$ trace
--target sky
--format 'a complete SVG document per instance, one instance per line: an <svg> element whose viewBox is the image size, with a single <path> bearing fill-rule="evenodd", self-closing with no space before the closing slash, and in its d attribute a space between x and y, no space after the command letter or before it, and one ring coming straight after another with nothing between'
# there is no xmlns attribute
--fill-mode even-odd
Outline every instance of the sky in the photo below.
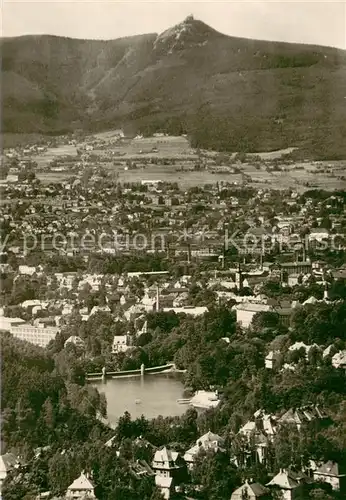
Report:
<svg viewBox="0 0 346 500"><path fill-rule="evenodd" d="M39 1L25 0L2 0L2 36L15 36L27 34L49 34L67 36L76 38L109 39L144 33L159 33L183 20L186 16L191 14L221 32L229 35L270 40L277 40L327 45L346 49L346 0L340 1L325 0L321 1L279 0L275 1L269 0L201 1L190 1L160 0L153 1L137 0L94 0L90 1L80 0L43 0Z"/></svg>

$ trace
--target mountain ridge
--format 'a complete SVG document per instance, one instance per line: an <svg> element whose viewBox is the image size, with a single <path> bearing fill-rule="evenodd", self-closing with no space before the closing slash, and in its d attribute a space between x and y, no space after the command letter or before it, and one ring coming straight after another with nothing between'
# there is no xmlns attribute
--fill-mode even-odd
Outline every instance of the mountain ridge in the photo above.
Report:
<svg viewBox="0 0 346 500"><path fill-rule="evenodd" d="M310 148L327 137L340 148L340 139L345 134L346 100L346 52L341 49L304 44L262 41L230 36L220 33L201 21L189 18L160 34L144 34L110 40L87 40L51 35L29 35L1 40L3 84L3 130L11 132L56 132L81 128L93 130L116 126L128 127L135 132L140 130L145 132L165 128L172 132L186 132L196 138L196 144L212 148L217 135L221 138L215 146L224 149L233 149L248 138L248 147L255 149L284 147L293 145ZM209 129L209 134L197 129L199 115L203 115L203 127Z"/></svg>
<svg viewBox="0 0 346 500"><path fill-rule="evenodd" d="M260 38L242 37L223 33L213 28L209 25L197 19L193 15L189 15L181 22L168 28L161 32L144 33L140 34L128 35L120 37L104 38L106 39L98 38L85 38L73 37L65 35L58 35L46 33L36 34L28 34L5 37L7 36L0 37L0 41L5 40L11 40L27 38L26 39L44 37L49 37L59 39L64 39L87 42L108 42L112 41L136 38L144 36L154 36L159 37L165 33L173 30L178 27L187 23L193 23L197 25L203 25L207 30L224 37L241 40L245 40L255 42L263 42L287 45L291 45L304 46L314 48L322 48L331 49L342 52L346 52L346 49L328 45L322 45L313 43L299 42L291 42L275 40L269 40Z"/></svg>

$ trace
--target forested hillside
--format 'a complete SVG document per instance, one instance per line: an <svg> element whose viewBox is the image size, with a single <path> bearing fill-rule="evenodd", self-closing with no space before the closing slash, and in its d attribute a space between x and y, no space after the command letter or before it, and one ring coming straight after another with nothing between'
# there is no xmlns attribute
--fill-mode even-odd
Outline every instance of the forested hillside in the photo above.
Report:
<svg viewBox="0 0 346 500"><path fill-rule="evenodd" d="M2 51L4 130L8 132L26 132L59 133L77 128L96 129L122 127L132 133L162 130L172 133L189 133L194 146L235 151L255 151L296 146L303 148L306 154L344 156L346 56L344 51L325 47L251 40L226 36L199 21L189 18L160 35L152 34L107 41L77 40L51 36L29 36L2 40L1 47Z"/></svg>

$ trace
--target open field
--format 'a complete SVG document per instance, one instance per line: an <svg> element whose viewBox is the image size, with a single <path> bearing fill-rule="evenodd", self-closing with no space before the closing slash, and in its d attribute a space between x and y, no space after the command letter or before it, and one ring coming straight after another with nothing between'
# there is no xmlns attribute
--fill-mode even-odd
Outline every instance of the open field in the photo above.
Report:
<svg viewBox="0 0 346 500"><path fill-rule="evenodd" d="M159 180L172 183L176 182L182 186L191 187L200 185L211 184L222 181L227 182L237 182L237 184L241 184L241 174L236 174L232 175L222 174L217 175L207 171L195 171L187 170L178 172L173 168L169 166L158 166L152 165L144 169L139 170L123 171L119 173L119 182L139 182L142 180Z"/></svg>
<svg viewBox="0 0 346 500"><path fill-rule="evenodd" d="M197 160L198 156L190 146L188 140L184 137L175 137L161 137L139 138L129 139L110 144L105 150L102 146L102 149L95 148L93 153L103 156L108 156L112 153L115 157L120 154L123 159L139 159L162 158L167 158L179 160L183 157L187 157L192 160Z"/></svg>
<svg viewBox="0 0 346 500"><path fill-rule="evenodd" d="M84 138L76 145L62 145L49 149L41 154L34 154L31 159L37 162L38 166L37 178L46 183L63 182L73 175L77 175L82 167L64 164L64 157L68 156L77 159L77 149L84 151L84 165L90 167L98 165L114 174L118 181L123 183L140 182L144 180L159 180L167 182L176 182L187 187L222 182L234 183L239 186L244 184L260 189L267 188L286 189L290 188L300 191L313 188L333 190L338 189L346 189L346 161L285 164L284 156L281 163L277 160L293 149L261 153L262 162L251 162L251 155L246 163L238 163L228 166L216 164L219 154L215 152L203 152L201 159L196 151L191 147L186 137L161 136L146 138L129 138L118 140L116 131L110 131ZM50 168L50 161L60 159L63 170L59 172ZM194 167L204 161L208 161L208 166L199 170ZM274 160L278 162L275 168L270 164ZM237 173L232 173L233 166L237 166ZM217 167L222 169L215 173ZM87 145L92 146L88 151Z"/></svg>
<svg viewBox="0 0 346 500"><path fill-rule="evenodd" d="M58 183L64 182L71 178L71 174L67 172L46 172L42 173L38 173L36 176L41 182L45 184Z"/></svg>
<svg viewBox="0 0 346 500"><path fill-rule="evenodd" d="M34 155L32 158L33 161L37 162L39 169L48 166L51 161L56 160L65 156L77 156L77 148L72 145L61 145L54 148L49 148L43 153L39 155Z"/></svg>

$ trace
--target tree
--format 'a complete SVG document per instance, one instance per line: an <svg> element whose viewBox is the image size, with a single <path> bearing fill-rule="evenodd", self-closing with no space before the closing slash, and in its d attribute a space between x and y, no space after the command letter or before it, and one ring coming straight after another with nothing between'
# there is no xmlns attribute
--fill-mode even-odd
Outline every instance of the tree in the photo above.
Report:
<svg viewBox="0 0 346 500"><path fill-rule="evenodd" d="M48 461L48 477L50 487L52 492L56 494L64 494L69 486L76 477L78 477L78 472L74 460L67 454L62 454L58 452Z"/></svg>
<svg viewBox="0 0 346 500"><path fill-rule="evenodd" d="M43 406L42 407L42 415L45 425L50 429L54 429L55 423L55 415L54 408L52 402L50 398L47 398Z"/></svg>
<svg viewBox="0 0 346 500"><path fill-rule="evenodd" d="M220 452L214 453L209 451L207 452L201 452L197 457L192 474L192 480L195 485L200 485L200 490L203 498L207 500L229 500L232 492L240 483L240 479L234 467L230 463L228 455Z"/></svg>
<svg viewBox="0 0 346 500"><path fill-rule="evenodd" d="M125 411L123 416L119 418L117 429L117 438L119 442L126 438L131 438L133 435L134 427L133 422L132 422L130 413L127 411Z"/></svg>

